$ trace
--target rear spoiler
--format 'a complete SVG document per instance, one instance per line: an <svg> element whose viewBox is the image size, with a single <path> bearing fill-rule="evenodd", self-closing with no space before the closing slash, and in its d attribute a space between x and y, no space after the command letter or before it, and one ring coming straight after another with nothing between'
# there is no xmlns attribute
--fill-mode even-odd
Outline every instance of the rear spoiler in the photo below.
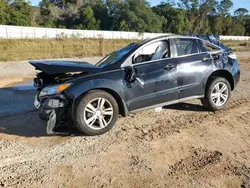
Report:
<svg viewBox="0 0 250 188"><path fill-rule="evenodd" d="M187 34L183 36L191 36L199 38L209 42L218 46L224 51L229 52L227 51L232 51L232 49L231 49L227 46L225 46L222 42L221 44L219 35L207 35L191 34Z"/></svg>

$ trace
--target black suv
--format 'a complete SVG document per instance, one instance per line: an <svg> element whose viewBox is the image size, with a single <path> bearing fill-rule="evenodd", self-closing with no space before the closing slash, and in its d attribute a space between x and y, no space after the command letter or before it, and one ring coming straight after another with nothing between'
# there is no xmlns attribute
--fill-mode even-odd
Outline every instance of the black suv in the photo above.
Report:
<svg viewBox="0 0 250 188"><path fill-rule="evenodd" d="M98 135L108 132L115 124L120 115L125 116L129 113L168 105L194 99L201 99L203 105L209 109L214 111L223 109L227 104L234 89L240 78L240 72L236 55L227 47L215 40L205 40L201 38L192 36L163 36L152 39L139 43L134 43L112 53L104 58L94 66L85 62L59 61L32 61L30 62L39 72L34 80L34 83L38 91L35 101L36 108L40 110L40 117L47 120L47 133L51 134L55 133L57 128L63 126L74 126L87 135Z"/></svg>

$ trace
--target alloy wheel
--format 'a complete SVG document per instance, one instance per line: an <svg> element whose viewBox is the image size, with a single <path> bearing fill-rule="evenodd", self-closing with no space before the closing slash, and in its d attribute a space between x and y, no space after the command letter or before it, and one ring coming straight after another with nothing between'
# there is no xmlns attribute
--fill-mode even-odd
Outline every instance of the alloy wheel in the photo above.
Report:
<svg viewBox="0 0 250 188"><path fill-rule="evenodd" d="M107 127L112 120L114 112L113 108L111 104L107 99L103 98L96 98L92 100L86 105L86 106L84 110L84 120L89 127L96 130L105 129L103 128Z"/></svg>
<svg viewBox="0 0 250 188"><path fill-rule="evenodd" d="M221 107L222 106L226 103L229 97L229 91L228 87L225 83L221 82L220 82L216 84L215 84L212 90L211 97L212 101L217 107Z"/></svg>

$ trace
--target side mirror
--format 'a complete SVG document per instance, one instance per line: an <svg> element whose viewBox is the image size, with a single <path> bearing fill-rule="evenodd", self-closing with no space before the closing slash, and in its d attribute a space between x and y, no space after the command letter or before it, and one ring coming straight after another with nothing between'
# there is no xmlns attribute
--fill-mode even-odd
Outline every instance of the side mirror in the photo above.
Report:
<svg viewBox="0 0 250 188"><path fill-rule="evenodd" d="M130 83L134 82L136 78L136 69L135 71L134 67L130 66L132 67L128 67L125 69L126 73L126 80Z"/></svg>
<svg viewBox="0 0 250 188"><path fill-rule="evenodd" d="M137 73L134 67L130 66L132 67L129 67L125 69L126 73L126 79L129 83L133 83L133 82L137 81L143 86L145 85L144 81L139 77L138 76L137 74L136 76Z"/></svg>

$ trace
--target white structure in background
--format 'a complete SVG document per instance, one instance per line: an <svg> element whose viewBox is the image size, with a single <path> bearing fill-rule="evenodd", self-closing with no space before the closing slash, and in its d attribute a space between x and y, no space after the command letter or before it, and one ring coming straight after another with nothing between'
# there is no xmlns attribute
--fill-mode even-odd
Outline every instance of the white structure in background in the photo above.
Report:
<svg viewBox="0 0 250 188"><path fill-rule="evenodd" d="M152 38L163 35L166 35L166 33L142 33L132 32L110 31L106 31L84 30L80 30L62 29L46 28L30 27L12 26L0 25L0 38L11 39L37 38L59 38L66 37L70 38L74 37L77 38L94 38L115 39L145 39ZM249 40L250 38L250 37L242 36L221 36L219 37L223 40Z"/></svg>

